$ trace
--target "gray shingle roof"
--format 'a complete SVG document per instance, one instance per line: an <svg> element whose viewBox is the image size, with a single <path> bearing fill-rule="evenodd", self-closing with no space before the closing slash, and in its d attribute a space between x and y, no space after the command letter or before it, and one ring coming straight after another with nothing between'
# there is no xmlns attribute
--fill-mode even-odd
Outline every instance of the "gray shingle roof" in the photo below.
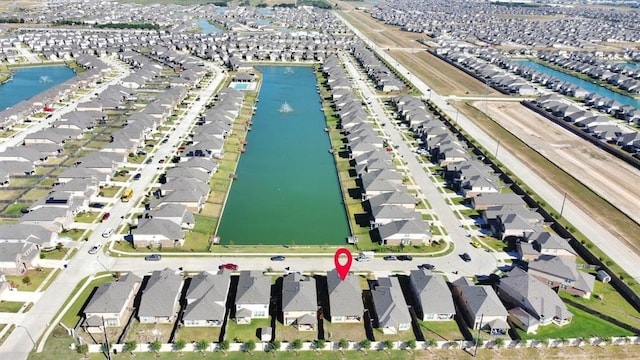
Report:
<svg viewBox="0 0 640 360"><path fill-rule="evenodd" d="M291 273L283 277L282 302L282 307L283 311L316 311L318 307L316 289L316 282L314 278L306 276L303 276L297 273Z"/></svg>
<svg viewBox="0 0 640 360"><path fill-rule="evenodd" d="M270 300L271 283L271 279L258 271L241 271L240 274L238 283L235 303L239 305L246 304L269 304Z"/></svg>
<svg viewBox="0 0 640 360"><path fill-rule="evenodd" d="M101 284L95 292L84 309L84 313L119 313L127 303L129 295L134 287L141 283L142 279L132 273L128 273L116 281Z"/></svg>
<svg viewBox="0 0 640 360"><path fill-rule="evenodd" d="M170 317L174 315L174 308L176 304L176 297L182 288L183 282L183 276L172 269L166 268L163 270L155 270L150 277L142 294L138 314L139 317Z"/></svg>
<svg viewBox="0 0 640 360"><path fill-rule="evenodd" d="M356 275L349 273L344 281L341 280L336 269L331 269L327 274L327 281L329 297L330 312L331 316L362 316L364 311L362 299L362 292L358 278Z"/></svg>
<svg viewBox="0 0 640 360"><path fill-rule="evenodd" d="M371 291L373 299L374 306L380 327L397 327L401 324L411 323L411 317L398 280L396 277L390 277L388 278L379 278L377 286Z"/></svg>
<svg viewBox="0 0 640 360"><path fill-rule="evenodd" d="M193 277L186 294L186 298L188 303L184 312L183 320L210 320L223 321L226 311L226 302L230 284L230 272L224 270L218 274L214 274L203 272Z"/></svg>
<svg viewBox="0 0 640 360"><path fill-rule="evenodd" d="M443 276L433 274L428 270L412 270L410 274L410 279L418 293L416 294L419 300L423 313L428 314L456 314L451 291L447 285Z"/></svg>
<svg viewBox="0 0 640 360"><path fill-rule="evenodd" d="M496 293L490 286L480 285L476 285L472 286L460 286L459 291L472 317L476 317L482 314L485 316L508 316L507 311L503 304L500 301Z"/></svg>

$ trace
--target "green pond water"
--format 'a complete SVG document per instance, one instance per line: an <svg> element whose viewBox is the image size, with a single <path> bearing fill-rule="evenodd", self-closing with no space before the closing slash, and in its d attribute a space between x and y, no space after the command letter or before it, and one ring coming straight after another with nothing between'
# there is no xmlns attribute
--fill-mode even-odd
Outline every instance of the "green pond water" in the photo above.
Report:
<svg viewBox="0 0 640 360"><path fill-rule="evenodd" d="M264 66L258 68L264 76L253 121L252 129L247 136L246 152L241 156L236 173L239 177L233 182L217 234L222 244L247 245L345 245L349 229L334 160L329 151L331 144L325 129L326 123L316 88L317 81L312 68L306 67Z"/></svg>

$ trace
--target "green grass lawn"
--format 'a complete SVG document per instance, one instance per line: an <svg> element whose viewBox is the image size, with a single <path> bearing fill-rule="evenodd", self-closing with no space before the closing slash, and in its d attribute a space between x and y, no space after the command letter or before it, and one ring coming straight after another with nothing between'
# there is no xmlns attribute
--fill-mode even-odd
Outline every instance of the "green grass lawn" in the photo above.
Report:
<svg viewBox="0 0 640 360"><path fill-rule="evenodd" d="M13 286L17 288L17 290L22 291L34 291L41 285L44 280L53 269L49 268L41 268L27 271L24 275L5 275L7 281L13 282ZM22 281L26 278L25 277L29 278L30 282L26 284Z"/></svg>
<svg viewBox="0 0 640 360"><path fill-rule="evenodd" d="M64 249L59 250L55 249L50 251L41 251L41 259L59 260L63 258L67 252L68 249Z"/></svg>
<svg viewBox="0 0 640 360"><path fill-rule="evenodd" d="M74 221L82 223L92 223L97 219L100 214L96 212L91 212L85 211L80 213L75 217Z"/></svg>
<svg viewBox="0 0 640 360"><path fill-rule="evenodd" d="M27 209L29 206L28 204L16 203L15 203L8 206L3 213L3 214L8 215L15 215L20 214L23 209Z"/></svg>
<svg viewBox="0 0 640 360"><path fill-rule="evenodd" d="M640 313L634 308L614 289L612 285L596 281L593 293L590 299L586 299L578 297L574 297L564 292L560 292L560 296L567 301L574 302L587 307L592 310L615 319L638 329L640 329ZM598 295L602 299L597 299Z"/></svg>
<svg viewBox="0 0 640 360"><path fill-rule="evenodd" d="M0 312L16 313L21 309L24 304L23 302L4 301L0 301Z"/></svg>
<svg viewBox="0 0 640 360"><path fill-rule="evenodd" d="M27 201L36 201L48 195L49 191L50 190L40 189L35 189L35 188L28 191L23 195L21 199Z"/></svg>
<svg viewBox="0 0 640 360"><path fill-rule="evenodd" d="M106 187L101 189L100 192L101 196L108 197L112 198L116 196L116 194L123 188L118 186L117 186L114 186L110 187Z"/></svg>
<svg viewBox="0 0 640 360"><path fill-rule="evenodd" d="M60 237L68 237L74 240L78 241L82 236L85 231L84 229L71 229L67 230L63 230L60 234ZM89 234L88 232L87 237L89 237L90 233Z"/></svg>
<svg viewBox="0 0 640 360"><path fill-rule="evenodd" d="M553 339L587 337L597 336L599 337L622 336L630 336L635 335L630 331L622 328L616 325L599 318L599 317L589 314L573 306L567 304L568 310L573 314L573 318L570 324L560 327L553 324L538 328L537 334L527 334L519 329L517 329L518 336L522 339Z"/></svg>
<svg viewBox="0 0 640 360"><path fill-rule="evenodd" d="M455 320L447 321L424 321L418 320L420 327L425 339L432 339L436 341L449 341L456 340L464 338Z"/></svg>
<svg viewBox="0 0 640 360"><path fill-rule="evenodd" d="M374 329L373 334L374 332L374 337L376 341L388 341L386 340L395 341L403 341L416 340L414 332L410 329L406 331L400 331L396 334L383 334L382 331L378 329Z"/></svg>
<svg viewBox="0 0 640 360"><path fill-rule="evenodd" d="M100 285L106 282L112 281L116 280L110 276L105 276L94 280L89 283L69 309L64 315L61 320L61 324L62 323L69 328L73 328L80 321L81 317L79 313L81 309L88 299L93 290ZM65 307L72 297L78 292L85 281L84 280L77 285L73 292L69 295L68 299L65 303Z"/></svg>
<svg viewBox="0 0 640 360"><path fill-rule="evenodd" d="M226 335L225 333L225 340L231 342L245 342L249 340L259 341L257 332L259 328L271 326L271 318L265 319L253 319L251 324L237 324L233 319L229 319ZM237 339L238 341L234 340Z"/></svg>

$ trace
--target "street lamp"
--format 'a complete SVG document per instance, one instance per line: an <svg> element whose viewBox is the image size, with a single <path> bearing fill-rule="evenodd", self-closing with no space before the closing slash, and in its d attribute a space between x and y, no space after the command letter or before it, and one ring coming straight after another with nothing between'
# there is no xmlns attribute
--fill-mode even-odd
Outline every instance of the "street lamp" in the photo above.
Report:
<svg viewBox="0 0 640 360"><path fill-rule="evenodd" d="M35 350L37 345L29 330L25 327L21 325L16 325L16 328L23 328L25 330L33 345L33 349Z"/></svg>
<svg viewBox="0 0 640 360"><path fill-rule="evenodd" d="M565 191L562 203L559 217L561 218L563 213L564 208L567 195L567 194Z"/></svg>

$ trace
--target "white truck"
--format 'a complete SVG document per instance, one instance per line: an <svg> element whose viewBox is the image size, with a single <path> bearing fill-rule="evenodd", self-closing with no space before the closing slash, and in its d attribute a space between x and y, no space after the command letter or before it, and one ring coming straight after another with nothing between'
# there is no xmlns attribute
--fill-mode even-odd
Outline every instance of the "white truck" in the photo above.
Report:
<svg viewBox="0 0 640 360"><path fill-rule="evenodd" d="M355 260L361 262L369 261L375 257L373 256L375 256L373 251L364 251L360 253L359 254Z"/></svg>

